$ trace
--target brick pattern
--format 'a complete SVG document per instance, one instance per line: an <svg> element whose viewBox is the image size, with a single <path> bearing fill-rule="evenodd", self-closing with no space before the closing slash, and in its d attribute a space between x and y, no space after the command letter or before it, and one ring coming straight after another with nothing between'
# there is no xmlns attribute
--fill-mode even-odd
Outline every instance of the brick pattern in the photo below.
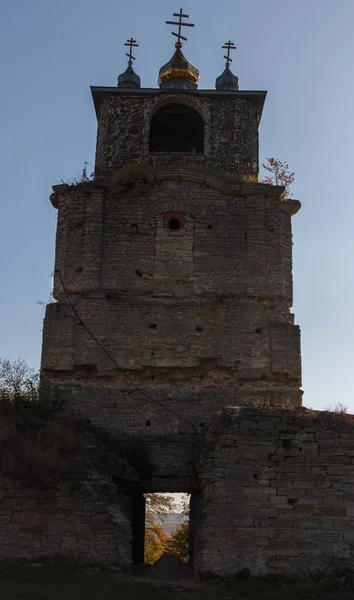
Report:
<svg viewBox="0 0 354 600"><path fill-rule="evenodd" d="M87 563L106 565L118 563L123 567L130 563L130 524L123 508L124 504L112 482L107 481L102 478L80 482L74 481L48 481L44 488L37 484L26 484L0 475L0 560L23 559L33 561L44 558L54 558L61 557Z"/></svg>
<svg viewBox="0 0 354 600"><path fill-rule="evenodd" d="M176 377L178 381L178 407L198 426L206 409L213 412L222 404L251 404L255 401L292 406L301 404L301 374L299 328L295 326L289 309L292 299L291 252L291 204L281 199L279 189L259 184L219 187L204 182L203 177L195 173L177 177L170 173L169 178L160 178L143 194L128 193L117 196L110 194L107 188L60 189L56 195L59 208L56 265L82 319L122 368L134 372L135 383L161 400L174 405ZM107 419L109 428L131 427L137 418L132 407L139 406L139 396L117 372L117 368L73 316L58 275L55 276L54 296L60 302L48 306L44 326L42 365L44 378L76 391L70 402L81 412L87 404L88 415L100 428ZM176 231L168 229L166 218L172 214L184 215L183 227ZM153 407L150 415L160 429L161 414ZM127 420L121 420L122 410Z"/></svg>
<svg viewBox="0 0 354 600"><path fill-rule="evenodd" d="M306 411L285 411L238 409L226 409L210 428L202 453L200 467L204 499L202 528L199 532L197 567L200 571L210 570L222 575L232 574L246 566L256 576L271 573L300 574L326 567L331 558L336 557L341 561L349 561L354 554L354 416Z"/></svg>

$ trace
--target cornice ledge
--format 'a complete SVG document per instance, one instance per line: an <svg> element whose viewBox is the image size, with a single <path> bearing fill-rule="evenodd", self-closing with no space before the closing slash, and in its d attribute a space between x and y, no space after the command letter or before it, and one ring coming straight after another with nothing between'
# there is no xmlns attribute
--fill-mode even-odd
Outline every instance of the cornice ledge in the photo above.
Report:
<svg viewBox="0 0 354 600"><path fill-rule="evenodd" d="M97 180L91 180L87 182L82 182L75 184L71 184L65 183L52 186L53 193L50 196L50 200L54 208L58 209L59 205L59 198L65 194L71 193L75 191L89 190L91 195L94 195L94 193L102 193L102 191L108 187L107 183Z"/></svg>
<svg viewBox="0 0 354 600"><path fill-rule="evenodd" d="M290 207L290 212L291 216L295 215L300 209L301 207L301 203L299 200L293 199L285 199L284 202L288 204Z"/></svg>
<svg viewBox="0 0 354 600"><path fill-rule="evenodd" d="M237 181L237 174L232 181L232 175L227 173L211 174L191 168L179 167L168 167L164 169L160 168L146 177L150 181L164 181L176 179L192 182L205 184L230 194L236 192L245 195L264 195L278 198L284 193L285 189L283 186L277 186L260 182L248 181Z"/></svg>
<svg viewBox="0 0 354 600"><path fill-rule="evenodd" d="M58 209L58 205L59 197L62 194L66 192L70 189L70 185L65 183L63 184L53 185L52 188L53 192L50 196L50 200L52 204L55 209Z"/></svg>

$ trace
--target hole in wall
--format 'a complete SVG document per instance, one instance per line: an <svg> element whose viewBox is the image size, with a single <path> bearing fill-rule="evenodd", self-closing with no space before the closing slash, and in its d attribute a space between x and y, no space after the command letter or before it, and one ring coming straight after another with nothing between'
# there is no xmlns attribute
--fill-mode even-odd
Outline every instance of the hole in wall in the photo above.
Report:
<svg viewBox="0 0 354 600"><path fill-rule="evenodd" d="M296 505L298 503L298 499L289 498L288 500L288 504L292 506Z"/></svg>
<svg viewBox="0 0 354 600"><path fill-rule="evenodd" d="M150 330L151 329L156 330L157 328L157 324L153 324L155 323L149 325Z"/></svg>
<svg viewBox="0 0 354 600"><path fill-rule="evenodd" d="M140 269L136 269L135 272L135 274L139 277L143 277L143 273Z"/></svg>
<svg viewBox="0 0 354 600"><path fill-rule="evenodd" d="M185 227L186 223L186 219L184 213L180 211L174 211L167 213L164 217L164 226L172 231L176 231Z"/></svg>
<svg viewBox="0 0 354 600"><path fill-rule="evenodd" d="M209 224L208 227L209 230L213 229L213 225L211 224Z"/></svg>
<svg viewBox="0 0 354 600"><path fill-rule="evenodd" d="M262 331L262 328L259 327L255 329L255 331L257 334L262 333L263 329Z"/></svg>
<svg viewBox="0 0 354 600"><path fill-rule="evenodd" d="M290 451L292 446L292 440L290 439L283 439L282 442L282 446L286 451Z"/></svg>
<svg viewBox="0 0 354 600"><path fill-rule="evenodd" d="M151 424L150 420L148 418L145 422L146 427L147 426L150 426Z"/></svg>
<svg viewBox="0 0 354 600"><path fill-rule="evenodd" d="M95 364L76 364L78 365L74 365L74 371L83 372L96 372L97 370L97 365Z"/></svg>
<svg viewBox="0 0 354 600"><path fill-rule="evenodd" d="M196 326L196 331L199 332L203 332L203 328L199 326Z"/></svg>
<svg viewBox="0 0 354 600"><path fill-rule="evenodd" d="M172 217L168 222L169 229L172 230L178 230L181 228L181 224L180 220L176 217Z"/></svg>

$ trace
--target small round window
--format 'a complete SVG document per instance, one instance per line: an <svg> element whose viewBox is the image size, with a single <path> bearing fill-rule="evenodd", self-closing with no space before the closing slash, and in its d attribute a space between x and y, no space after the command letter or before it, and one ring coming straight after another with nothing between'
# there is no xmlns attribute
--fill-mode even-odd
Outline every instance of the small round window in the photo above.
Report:
<svg viewBox="0 0 354 600"><path fill-rule="evenodd" d="M164 221L165 227L172 231L177 231L184 228L185 226L185 215L181 212L172 212L165 215Z"/></svg>
<svg viewBox="0 0 354 600"><path fill-rule="evenodd" d="M168 225L171 230L177 230L181 228L181 223L179 219L175 217L173 217L169 220Z"/></svg>

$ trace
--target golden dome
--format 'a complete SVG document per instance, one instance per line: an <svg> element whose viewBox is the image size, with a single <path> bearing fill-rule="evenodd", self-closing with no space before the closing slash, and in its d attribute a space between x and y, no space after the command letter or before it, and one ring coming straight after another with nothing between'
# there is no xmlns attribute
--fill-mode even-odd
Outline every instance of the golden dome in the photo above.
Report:
<svg viewBox="0 0 354 600"><path fill-rule="evenodd" d="M176 50L170 61L160 69L158 83L160 88L196 88L199 80L199 71L192 65L186 59L181 51L182 43L176 43Z"/></svg>

